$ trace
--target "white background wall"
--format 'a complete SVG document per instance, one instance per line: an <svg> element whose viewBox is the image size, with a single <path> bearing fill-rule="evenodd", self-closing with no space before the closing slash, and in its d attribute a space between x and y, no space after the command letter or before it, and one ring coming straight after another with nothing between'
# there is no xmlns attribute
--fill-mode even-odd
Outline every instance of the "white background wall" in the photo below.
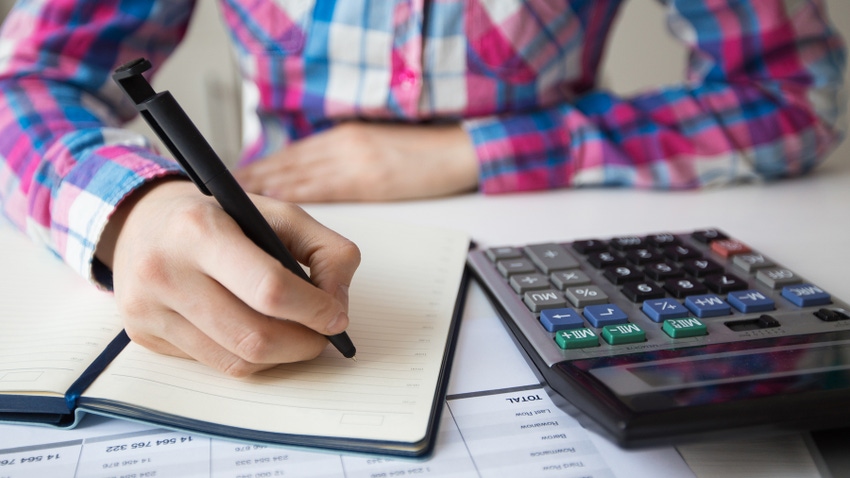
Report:
<svg viewBox="0 0 850 478"><path fill-rule="evenodd" d="M238 80L235 74L229 40L218 16L217 3L211 0L198 0L198 8L187 37L176 53L163 68L155 83L156 88L171 90L223 158L229 163L237 156L239 140ZM606 86L617 93L628 94L649 87L680 81L684 70L685 51L670 38L666 28L662 6L658 2L649 0L633 0L627 2L614 27L614 32L603 64L603 75ZM846 41L850 42L850 0L827 0L830 16ZM828 161L828 165L838 161L850 161L850 140L844 142ZM0 18L12 5L12 0L0 0ZM137 122L133 127L148 134L146 126ZM845 79L850 86L850 70Z"/></svg>

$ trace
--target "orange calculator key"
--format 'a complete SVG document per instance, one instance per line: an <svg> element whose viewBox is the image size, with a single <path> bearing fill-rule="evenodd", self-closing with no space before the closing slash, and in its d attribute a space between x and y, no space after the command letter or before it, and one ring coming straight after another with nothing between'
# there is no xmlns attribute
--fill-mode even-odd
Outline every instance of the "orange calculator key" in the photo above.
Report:
<svg viewBox="0 0 850 478"><path fill-rule="evenodd" d="M725 258L738 254L751 252L751 249L746 244L734 239L724 239L720 240L711 241L711 250Z"/></svg>

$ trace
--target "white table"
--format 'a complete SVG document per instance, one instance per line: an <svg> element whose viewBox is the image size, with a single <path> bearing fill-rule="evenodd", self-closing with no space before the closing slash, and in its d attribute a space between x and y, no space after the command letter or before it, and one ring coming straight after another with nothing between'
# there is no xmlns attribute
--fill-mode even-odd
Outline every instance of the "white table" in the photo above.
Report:
<svg viewBox="0 0 850 478"><path fill-rule="evenodd" d="M480 246L507 245L668 231L681 232L713 226L727 232L844 300L850 297L850 163L834 158L810 176L774 183L741 185L711 190L675 192L639 191L624 189L586 189L490 196L472 194L442 199L384 204L312 205L307 210L329 209L404 221L465 229ZM473 285L469 296L449 390L450 394L474 390L495 389L514 384L502 382L508 377L530 372L480 289ZM804 435L788 435L741 442L733 440L682 446L680 452L698 476L821 476Z"/></svg>

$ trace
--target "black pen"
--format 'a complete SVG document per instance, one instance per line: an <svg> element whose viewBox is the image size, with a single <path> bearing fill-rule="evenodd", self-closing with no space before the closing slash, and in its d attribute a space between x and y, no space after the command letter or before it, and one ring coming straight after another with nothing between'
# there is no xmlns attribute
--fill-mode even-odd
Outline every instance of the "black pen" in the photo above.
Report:
<svg viewBox="0 0 850 478"><path fill-rule="evenodd" d="M203 194L213 196L227 213L234 219L249 238L266 252L276 258L288 269L306 281L312 283L309 277L280 240L274 231L178 103L168 91L156 93L142 74L153 66L148 60L140 58L122 65L114 71L113 78L133 102L144 119L162 141ZM354 358L356 350L348 335L344 332L328 337L329 341L347 358Z"/></svg>

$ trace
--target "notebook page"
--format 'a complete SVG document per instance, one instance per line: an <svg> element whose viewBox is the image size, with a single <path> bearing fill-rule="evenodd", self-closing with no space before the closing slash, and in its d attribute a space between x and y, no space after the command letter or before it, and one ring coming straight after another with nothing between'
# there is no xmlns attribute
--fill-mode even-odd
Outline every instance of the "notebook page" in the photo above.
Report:
<svg viewBox="0 0 850 478"><path fill-rule="evenodd" d="M246 379L229 378L193 361L157 355L131 343L88 390L85 397L109 399L198 420L205 420L230 426L274 432L319 436L352 437L409 442L421 440L425 435L469 244L466 233L405 226L387 222L363 222L334 217L323 222L358 243L363 257L350 290L350 325L348 332L357 347L357 361L346 359L330 346L320 357L310 362L279 366Z"/></svg>
<svg viewBox="0 0 850 478"><path fill-rule="evenodd" d="M28 238L4 222L0 222L0 286L3 290L0 300L0 394L19 393L62 396L74 381L121 330L121 321L111 294L98 290L79 276L52 254L30 242Z"/></svg>

